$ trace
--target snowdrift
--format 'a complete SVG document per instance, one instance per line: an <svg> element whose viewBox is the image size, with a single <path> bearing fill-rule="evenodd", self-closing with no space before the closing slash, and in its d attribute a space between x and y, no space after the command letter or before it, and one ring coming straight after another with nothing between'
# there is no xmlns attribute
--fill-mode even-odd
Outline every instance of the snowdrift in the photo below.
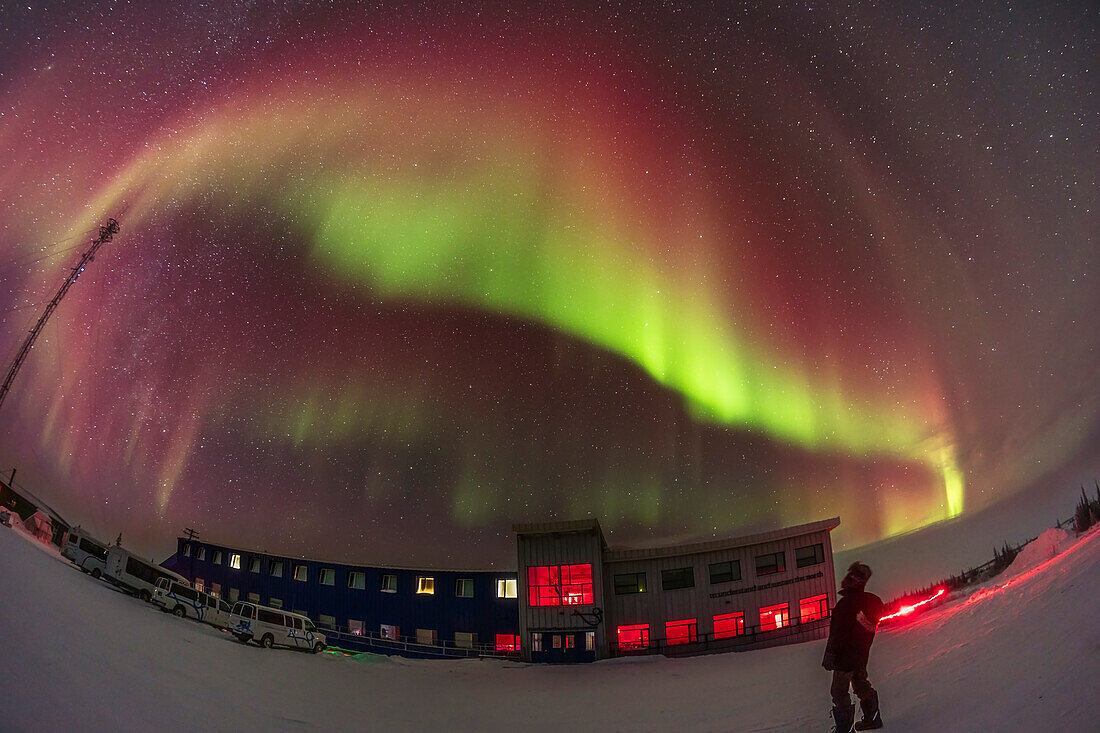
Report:
<svg viewBox="0 0 1100 733"><path fill-rule="evenodd" d="M1072 532L1059 528L1052 528L1045 531L1034 540L1024 547L1003 574L1007 577L1018 575L1047 561L1052 559L1073 545L1076 540Z"/></svg>
<svg viewBox="0 0 1100 733"><path fill-rule="evenodd" d="M424 661L308 654L243 645L210 627L164 614L93 579L19 533L0 526L0 677L7 689L1 727L6 731L99 731L118 730L207 731L298 730L351 731L371 730L694 731L829 731L828 673L820 668L824 641L750 652L681 659L653 657L557 668L487 660ZM881 631L872 651L870 673L881 697L887 731L1097 731L1100 630L1100 533L1092 533L1054 557L961 600L951 601L903 627Z"/></svg>

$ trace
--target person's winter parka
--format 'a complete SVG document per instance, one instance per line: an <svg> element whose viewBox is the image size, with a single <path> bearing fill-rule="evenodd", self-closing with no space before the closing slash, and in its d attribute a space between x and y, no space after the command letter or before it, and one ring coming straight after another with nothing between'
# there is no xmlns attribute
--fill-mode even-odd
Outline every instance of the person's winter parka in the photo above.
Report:
<svg viewBox="0 0 1100 733"><path fill-rule="evenodd" d="M849 672L866 669L870 650L882 611L883 603L879 597L864 590L865 579L851 573L845 579L839 592L840 598L833 610L829 637L822 665L825 669ZM867 568L868 578L871 571Z"/></svg>

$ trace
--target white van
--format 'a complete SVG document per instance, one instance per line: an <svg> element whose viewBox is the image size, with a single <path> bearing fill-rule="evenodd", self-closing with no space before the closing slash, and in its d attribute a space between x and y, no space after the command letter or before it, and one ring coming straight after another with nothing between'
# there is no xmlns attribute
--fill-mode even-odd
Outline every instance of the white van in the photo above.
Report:
<svg viewBox="0 0 1100 733"><path fill-rule="evenodd" d="M232 608L229 629L243 644L255 640L266 649L278 645L309 651L316 653L326 649L327 638L319 632L309 618L302 615L253 603L237 602Z"/></svg>
<svg viewBox="0 0 1100 733"><path fill-rule="evenodd" d="M162 578L157 581L157 586L153 593L152 602L161 607L163 611L172 613L180 617L189 617L222 629L228 628L231 608L225 601L203 592L169 579Z"/></svg>
<svg viewBox="0 0 1100 733"><path fill-rule="evenodd" d="M119 546L111 546L108 551L103 578L145 601L150 601L158 580L163 578L187 586L191 585L183 576L153 563L142 559Z"/></svg>
<svg viewBox="0 0 1100 733"><path fill-rule="evenodd" d="M69 531L66 541L60 553L83 571L90 574L95 578L100 578L104 571L108 550L107 546L93 539L78 526Z"/></svg>

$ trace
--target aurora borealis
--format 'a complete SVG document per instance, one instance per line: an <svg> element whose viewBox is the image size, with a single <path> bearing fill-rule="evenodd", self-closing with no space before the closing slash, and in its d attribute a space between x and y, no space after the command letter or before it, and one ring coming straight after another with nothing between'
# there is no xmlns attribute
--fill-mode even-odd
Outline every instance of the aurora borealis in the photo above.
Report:
<svg viewBox="0 0 1100 733"><path fill-rule="evenodd" d="M459 4L434 7L289 2L144 11L125 5L32 4L3 10L0 64L1 355L9 359L96 225L114 215L123 228L70 292L28 360L3 410L0 448L25 484L95 531L162 548L186 525L213 541L348 560L466 565L510 562L512 522L597 515L615 542L646 543L721 536L841 515L838 541L852 548L1056 488L1100 464L1100 369L1098 365L1096 13L1082 5L1042 9L833 9L796 3L767 10L648 4L639 8Z"/></svg>

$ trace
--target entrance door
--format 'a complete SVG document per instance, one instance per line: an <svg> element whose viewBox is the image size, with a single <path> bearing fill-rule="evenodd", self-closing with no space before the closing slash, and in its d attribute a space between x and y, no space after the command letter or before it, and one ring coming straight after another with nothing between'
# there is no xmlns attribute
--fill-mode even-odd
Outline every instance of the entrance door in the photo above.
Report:
<svg viewBox="0 0 1100 733"><path fill-rule="evenodd" d="M532 652L532 662L560 663L579 663L595 661L594 638L594 632L588 631L551 631L541 633L541 652L535 648Z"/></svg>

